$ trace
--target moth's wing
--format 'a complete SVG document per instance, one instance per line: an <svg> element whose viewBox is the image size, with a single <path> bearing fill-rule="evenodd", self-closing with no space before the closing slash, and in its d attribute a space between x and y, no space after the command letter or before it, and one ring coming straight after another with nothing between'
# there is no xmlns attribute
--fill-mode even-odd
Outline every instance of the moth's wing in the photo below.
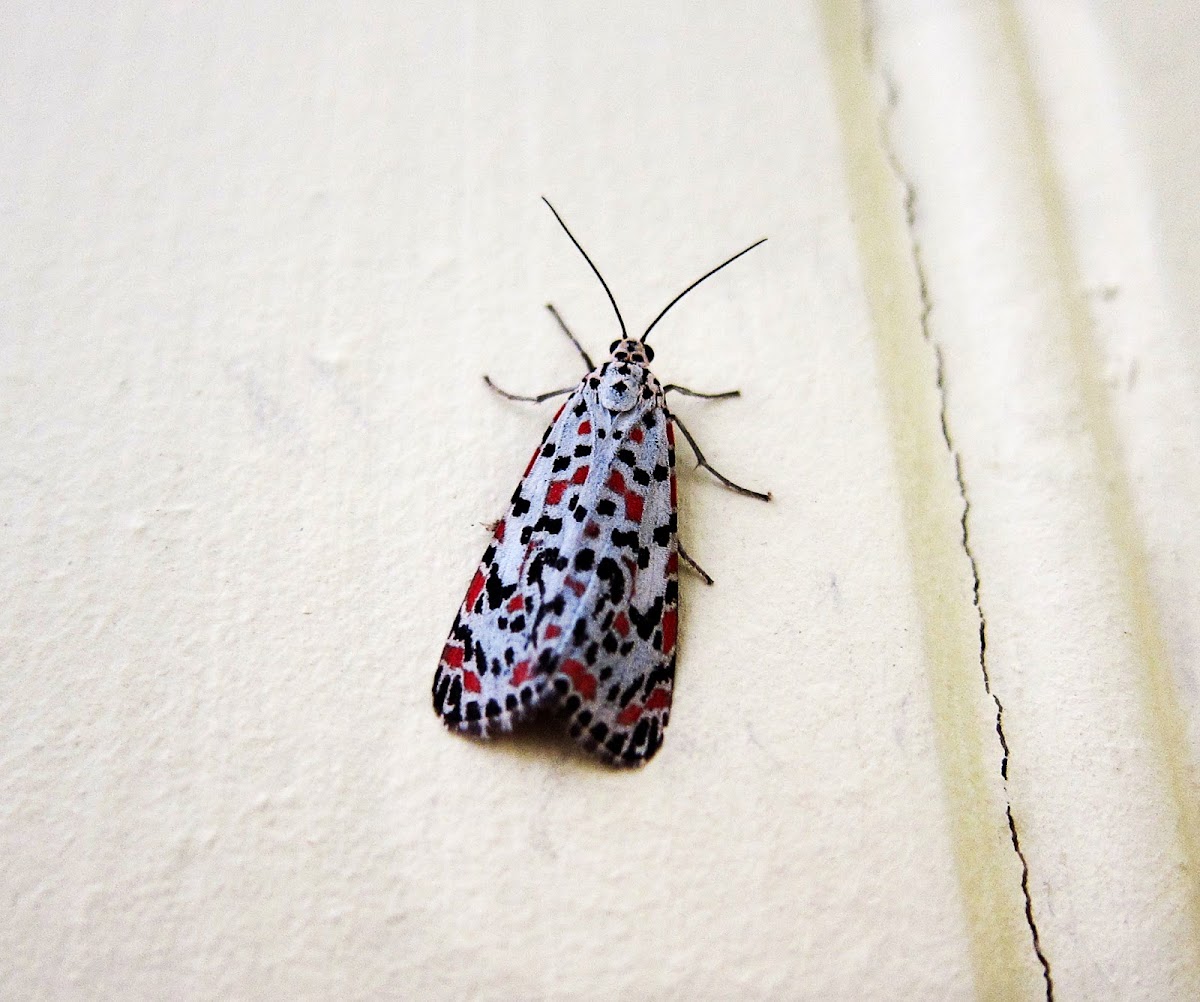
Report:
<svg viewBox="0 0 1200 1002"><path fill-rule="evenodd" d="M606 516L606 527L595 550L594 570L558 654L551 684L558 711L567 718L570 734L588 750L613 765L636 766L647 762L661 746L672 702L678 617L678 550L673 428L664 407L650 408L626 438L628 446L614 451L610 469L598 469L588 505Z"/></svg>
<svg viewBox="0 0 1200 1002"><path fill-rule="evenodd" d="M553 701L554 691L547 686L555 661L554 645L546 643L547 632L554 636L555 609L561 615L573 614L578 601L546 603L563 590L565 559L557 542L563 519L548 512L565 504L566 489L579 470L562 472L562 456L572 456L580 438L581 414L587 411L580 386L559 409L530 460L472 580L441 655L432 686L434 708L449 729L481 736L504 732Z"/></svg>

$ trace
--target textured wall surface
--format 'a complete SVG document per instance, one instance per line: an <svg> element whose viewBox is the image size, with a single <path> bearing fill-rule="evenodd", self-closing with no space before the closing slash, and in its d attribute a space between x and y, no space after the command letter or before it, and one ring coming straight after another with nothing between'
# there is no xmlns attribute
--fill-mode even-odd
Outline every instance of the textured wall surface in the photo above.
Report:
<svg viewBox="0 0 1200 1002"><path fill-rule="evenodd" d="M1107 0L812 3L726 4L219 4L5 5L0 31L0 996L13 999L893 999L1192 999L1200 997L1200 304L1197 294L1200 21L1190 0L1139 9ZM555 200L639 330L687 282L760 235L771 240L680 304L655 333L659 377L701 389L742 388L741 400L677 405L714 465L776 497L762 506L681 465L681 537L718 584L685 575L676 700L663 752L642 772L611 773L545 730L483 745L445 734L428 705L432 671L480 551L551 411L496 399L478 377L529 393L572 383L580 363L542 308L552 299L596 356L616 334L605 296L538 198Z"/></svg>

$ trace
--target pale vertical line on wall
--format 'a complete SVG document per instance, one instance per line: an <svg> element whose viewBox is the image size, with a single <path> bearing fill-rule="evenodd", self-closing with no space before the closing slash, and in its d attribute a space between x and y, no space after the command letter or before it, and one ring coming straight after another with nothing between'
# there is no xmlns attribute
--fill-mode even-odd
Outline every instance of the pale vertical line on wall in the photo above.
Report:
<svg viewBox="0 0 1200 1002"><path fill-rule="evenodd" d="M1152 589L1148 557L1135 511L1120 437L1106 389L1103 360L1085 290L1065 196L1042 109L1021 21L1011 0L999 4L1000 22L1017 80L1031 154L1035 164L1044 224L1065 322L1065 333L1095 454L1110 533L1121 577L1121 586L1128 611L1128 633L1142 665L1142 702L1150 738L1155 744L1174 806L1182 859L1181 880L1186 880L1195 957L1200 958L1200 783L1190 760L1186 713L1179 699Z"/></svg>
<svg viewBox="0 0 1200 1002"><path fill-rule="evenodd" d="M954 461L941 430L941 402L936 351L924 334L925 305L907 218L906 193L882 141L880 119L883 112L876 99L864 49L863 13L858 3L822 0L822 13L864 285L896 463L909 556L909 572L920 618L939 765L977 992L982 999L1044 998L1021 891L1021 868L1012 848L1000 769L1003 752L997 738L993 705L987 699L982 679L979 617L974 605L972 572L962 539L963 500L956 477Z"/></svg>

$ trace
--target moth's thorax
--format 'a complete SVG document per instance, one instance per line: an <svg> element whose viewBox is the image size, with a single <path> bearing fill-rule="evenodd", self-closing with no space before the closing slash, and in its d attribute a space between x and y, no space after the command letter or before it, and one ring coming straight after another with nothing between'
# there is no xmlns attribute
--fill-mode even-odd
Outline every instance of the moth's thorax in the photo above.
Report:
<svg viewBox="0 0 1200 1002"><path fill-rule="evenodd" d="M638 341L630 339L616 341L612 346L610 359L600 366L595 375L589 382L597 391L599 404L611 413L620 414L633 410L640 404L653 400L662 394L660 385L648 367L653 356L652 349Z"/></svg>

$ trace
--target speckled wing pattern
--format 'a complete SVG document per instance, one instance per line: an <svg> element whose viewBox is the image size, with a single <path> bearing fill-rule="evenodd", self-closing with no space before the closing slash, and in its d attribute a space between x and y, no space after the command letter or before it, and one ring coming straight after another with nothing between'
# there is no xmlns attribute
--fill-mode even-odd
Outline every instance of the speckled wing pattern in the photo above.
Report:
<svg viewBox="0 0 1200 1002"><path fill-rule="evenodd" d="M556 414L528 466L474 576L445 645L433 682L433 704L448 728L480 737L506 732L535 713L552 713L566 720L570 734L588 750L614 765L641 765L660 748L671 705L678 615L678 550L673 428L661 386L648 368L647 352L638 341L617 342L611 358L587 375Z"/></svg>

